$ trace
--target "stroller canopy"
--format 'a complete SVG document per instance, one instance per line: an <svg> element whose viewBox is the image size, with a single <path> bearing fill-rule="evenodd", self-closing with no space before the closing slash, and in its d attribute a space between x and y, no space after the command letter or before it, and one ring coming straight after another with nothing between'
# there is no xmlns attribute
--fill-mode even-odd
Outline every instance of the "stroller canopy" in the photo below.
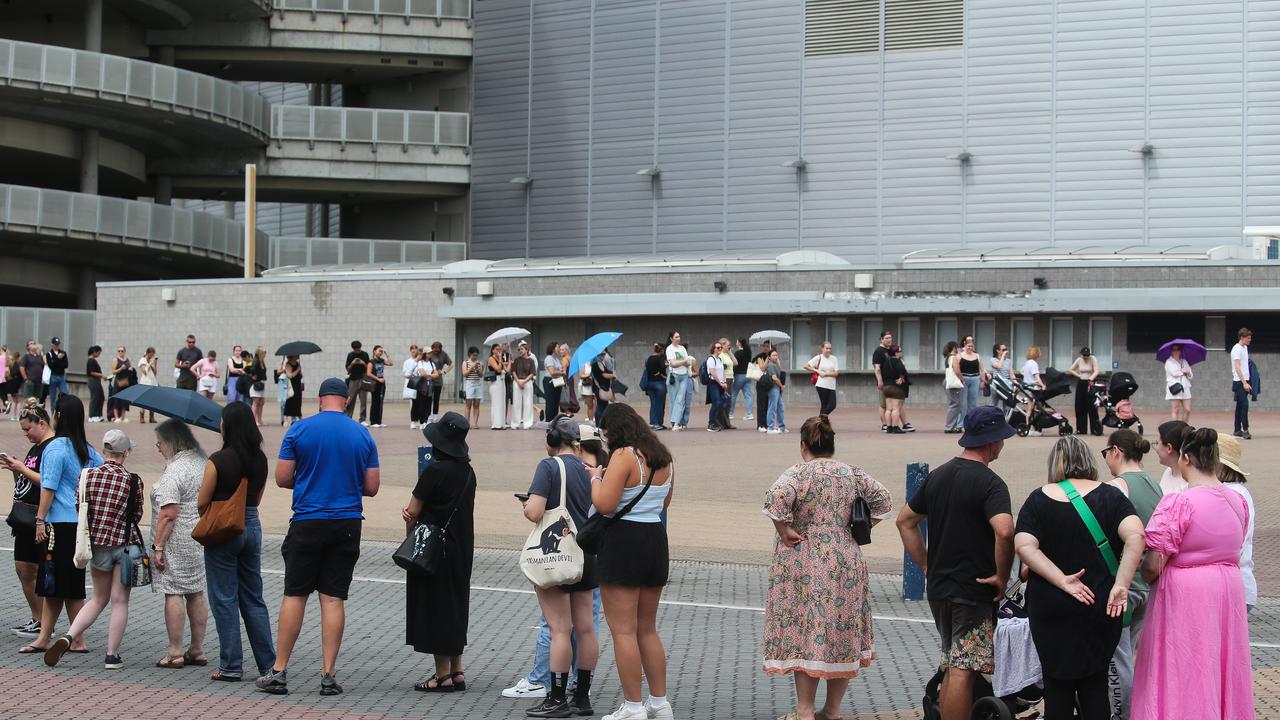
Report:
<svg viewBox="0 0 1280 720"><path fill-rule="evenodd" d="M1072 389L1072 377L1051 367L1045 369L1041 374L1041 378L1045 385L1045 389L1039 392L1040 399L1045 400L1070 393Z"/></svg>
<svg viewBox="0 0 1280 720"><path fill-rule="evenodd" d="M1139 386L1132 374L1127 372L1114 372L1111 377L1108 389L1108 393L1113 401L1127 400L1135 393Z"/></svg>

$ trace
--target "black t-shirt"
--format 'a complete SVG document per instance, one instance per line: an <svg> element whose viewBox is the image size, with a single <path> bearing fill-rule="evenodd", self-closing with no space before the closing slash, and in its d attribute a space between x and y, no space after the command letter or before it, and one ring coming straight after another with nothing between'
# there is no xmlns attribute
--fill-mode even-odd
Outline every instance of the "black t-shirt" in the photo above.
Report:
<svg viewBox="0 0 1280 720"><path fill-rule="evenodd" d="M14 493L13 498L15 502L24 502L30 504L38 504L40 497L40 487L38 483L34 483L24 475L14 472ZM52 438L32 446L25 458L25 467L39 473L43 453L48 444L52 442Z"/></svg>
<svg viewBox="0 0 1280 720"><path fill-rule="evenodd" d="M999 514L1011 514L1011 503L1007 485L999 476L982 463L957 457L932 471L917 493L910 500L909 505L914 512L928 516L927 553L928 560L927 595L929 600L960 598L978 602L991 602L993 595L992 588L975 580L995 575L994 531L988 520Z"/></svg>
<svg viewBox="0 0 1280 720"><path fill-rule="evenodd" d="M213 463L217 473L216 483L212 499L220 501L229 499L238 488L242 478L248 477L246 505L250 507L258 507L265 486L268 472L268 464L265 454L260 452L253 462L253 466L248 473L242 471L240 459L236 453L228 449L220 449L209 456L209 461Z"/></svg>
<svg viewBox="0 0 1280 720"><path fill-rule="evenodd" d="M364 378L367 374L370 358L367 353L362 350L350 352L347 356L345 364L348 368L348 380L359 380ZM362 362L352 366L352 362L358 359Z"/></svg>
<svg viewBox="0 0 1280 720"><path fill-rule="evenodd" d="M661 354L652 354L645 360L645 370L647 378L650 382L656 382L661 383L666 381L666 362L665 355Z"/></svg>
<svg viewBox="0 0 1280 720"><path fill-rule="evenodd" d="M733 369L735 378L739 376L745 376L747 370L747 366L751 359L751 355L749 350L740 348L733 351L734 364Z"/></svg>
<svg viewBox="0 0 1280 720"><path fill-rule="evenodd" d="M588 518L591 510L591 482L590 477L581 459L574 455L559 455L565 466L566 491L569 497L568 506L569 513L577 527L581 528ZM536 468L534 478L528 491L532 495L540 495L546 498L546 508L550 510L561 506L559 466L554 457L548 457L541 460Z"/></svg>
<svg viewBox="0 0 1280 720"><path fill-rule="evenodd" d="M184 347L176 353L176 361L189 363L186 367L179 368L180 379L187 380L193 380L196 378L190 369L204 357L202 351L197 347Z"/></svg>
<svg viewBox="0 0 1280 720"><path fill-rule="evenodd" d="M91 357L86 360L86 373L89 377L91 382L100 382L101 378L97 376L102 374L101 366L96 358Z"/></svg>
<svg viewBox="0 0 1280 720"><path fill-rule="evenodd" d="M906 373L904 365L898 358L886 357L881 366L881 375L884 385L894 385L899 377L905 377Z"/></svg>
<svg viewBox="0 0 1280 720"><path fill-rule="evenodd" d="M872 355L872 363L873 367L877 365L881 367L881 373L883 379L884 377L884 373L889 360L888 349L882 346L877 346Z"/></svg>
<svg viewBox="0 0 1280 720"><path fill-rule="evenodd" d="M46 353L46 363L50 370L51 375L65 375L68 368L68 358L66 352L61 350L51 350Z"/></svg>

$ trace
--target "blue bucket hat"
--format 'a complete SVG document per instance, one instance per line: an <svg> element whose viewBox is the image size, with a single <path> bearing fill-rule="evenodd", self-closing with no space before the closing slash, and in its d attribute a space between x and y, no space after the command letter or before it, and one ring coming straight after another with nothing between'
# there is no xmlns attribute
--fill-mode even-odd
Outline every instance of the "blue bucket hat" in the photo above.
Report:
<svg viewBox="0 0 1280 720"><path fill-rule="evenodd" d="M971 410L966 416L964 421L965 431L957 443L963 448L974 448L990 444L1010 438L1016 434L1016 430L1007 422L1003 413L999 408L992 406L981 406Z"/></svg>

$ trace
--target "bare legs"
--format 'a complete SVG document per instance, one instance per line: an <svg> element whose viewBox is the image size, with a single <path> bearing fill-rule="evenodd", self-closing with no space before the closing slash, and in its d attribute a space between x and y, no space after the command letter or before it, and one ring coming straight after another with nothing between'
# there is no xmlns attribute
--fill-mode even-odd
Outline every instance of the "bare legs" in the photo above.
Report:
<svg viewBox="0 0 1280 720"><path fill-rule="evenodd" d="M258 425L263 426L263 419L262 415L265 402L265 397L251 397L251 405L254 416Z"/></svg>
<svg viewBox="0 0 1280 720"><path fill-rule="evenodd" d="M970 717L973 703L973 690L976 672L954 668L948 668L940 688L940 708L942 720L966 720Z"/></svg>
<svg viewBox="0 0 1280 720"><path fill-rule="evenodd" d="M1175 399L1171 401L1171 420L1179 420L1189 423L1189 419L1191 414L1191 399L1181 400Z"/></svg>
<svg viewBox="0 0 1280 720"><path fill-rule="evenodd" d="M62 598L46 597L43 601L40 618L41 622L41 631L39 636L30 643L29 647L45 650L50 646L54 630L59 616L65 607L68 623L74 623L86 603L81 599L66 600ZM87 649L83 636L74 639L71 649L77 651Z"/></svg>
<svg viewBox="0 0 1280 720"><path fill-rule="evenodd" d="M185 622L189 617L191 629L191 641L185 654L189 658L199 659L204 657L203 644L206 633L208 617L208 606L203 592L184 595L166 595L164 611L166 628L169 642L168 657L172 659L183 657L182 646Z"/></svg>
<svg viewBox="0 0 1280 720"><path fill-rule="evenodd" d="M40 620L42 616L42 599L37 596L34 591L38 565L34 563L19 561L15 561L15 571L18 577L24 597L29 607L30 615L33 620Z"/></svg>
<svg viewBox="0 0 1280 720"><path fill-rule="evenodd" d="M117 655L127 623L130 588L121 583L119 577L120 566L116 565L109 571L91 570L93 587L93 595L75 616L67 633L74 639L80 639L85 631L94 623L109 603L111 607L106 655Z"/></svg>
<svg viewBox="0 0 1280 720"><path fill-rule="evenodd" d="M798 671L793 673L797 698L796 712L801 720L813 720L819 679ZM827 691L823 711L828 718L839 718L841 702L846 692L850 679L830 679L826 681Z"/></svg>
<svg viewBox="0 0 1280 720"><path fill-rule="evenodd" d="M642 702L642 675L648 682L650 695L660 697L667 696L665 651L656 630L656 614L662 588L640 588L605 584L601 589L604 608L613 641L616 661L625 699L631 702Z"/></svg>
<svg viewBox="0 0 1280 720"><path fill-rule="evenodd" d="M278 630L276 660L272 671L279 672L287 669L289 660L299 635L305 615L307 596L284 596L278 619ZM319 593L321 614L323 669L324 674L334 674L345 624L345 607L342 599Z"/></svg>

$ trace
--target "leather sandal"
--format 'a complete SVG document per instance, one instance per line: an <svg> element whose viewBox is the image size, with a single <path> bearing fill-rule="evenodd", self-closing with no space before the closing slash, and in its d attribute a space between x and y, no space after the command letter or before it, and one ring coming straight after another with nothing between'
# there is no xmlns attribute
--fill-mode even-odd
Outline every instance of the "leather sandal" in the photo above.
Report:
<svg viewBox="0 0 1280 720"><path fill-rule="evenodd" d="M452 686L456 692L462 692L466 690L465 674L461 671L450 674L449 678L452 682Z"/></svg>
<svg viewBox="0 0 1280 720"><path fill-rule="evenodd" d="M173 657L165 655L165 657L155 663L155 667L159 668L175 670L185 668L185 662L183 657Z"/></svg>
<svg viewBox="0 0 1280 720"><path fill-rule="evenodd" d="M452 684L447 686L441 684L444 679L451 679L452 676L446 676L442 678L434 674L426 680L420 683L414 684L414 690L419 692L440 693L451 693L455 691L455 687ZM436 684L432 685L433 681Z"/></svg>
<svg viewBox="0 0 1280 720"><path fill-rule="evenodd" d="M182 659L186 665L199 666L208 666L208 661L207 656L202 655L200 656L193 656L189 650L182 655Z"/></svg>

